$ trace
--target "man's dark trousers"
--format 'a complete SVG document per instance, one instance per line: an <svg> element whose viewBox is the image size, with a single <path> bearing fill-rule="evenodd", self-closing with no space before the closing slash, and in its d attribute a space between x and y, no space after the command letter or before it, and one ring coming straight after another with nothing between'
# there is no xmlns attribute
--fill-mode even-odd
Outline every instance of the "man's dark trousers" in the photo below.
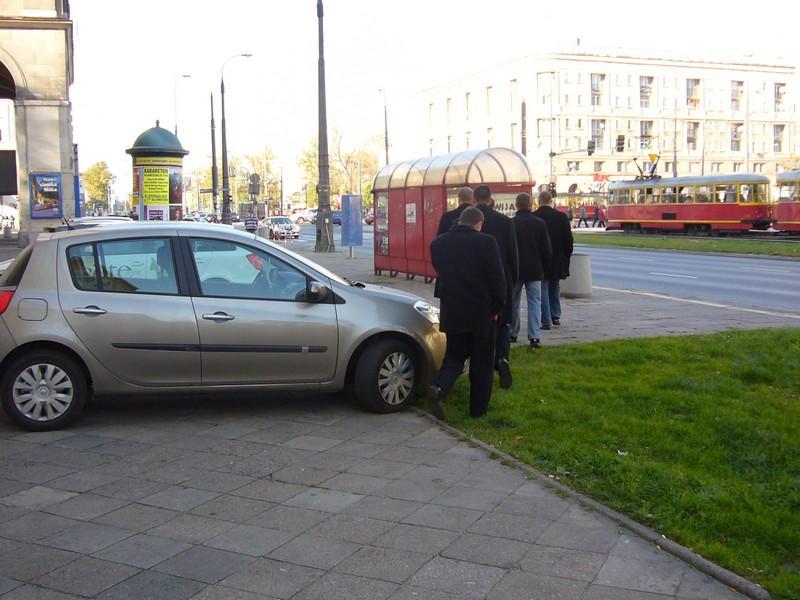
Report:
<svg viewBox="0 0 800 600"><path fill-rule="evenodd" d="M449 394L455 382L463 371L466 358L470 359L469 371L470 385L470 415L477 418L482 416L487 412L493 384L494 362L494 344L496 328L496 320L486 319L475 324L471 331L463 333L447 333L446 351L442 366L439 371L435 384L439 386L445 395Z"/></svg>

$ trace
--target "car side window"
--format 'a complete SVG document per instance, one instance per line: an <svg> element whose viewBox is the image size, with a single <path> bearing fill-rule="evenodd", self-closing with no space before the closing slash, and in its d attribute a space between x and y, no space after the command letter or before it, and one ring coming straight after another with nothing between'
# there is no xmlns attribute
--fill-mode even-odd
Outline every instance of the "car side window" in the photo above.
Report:
<svg viewBox="0 0 800 600"><path fill-rule="evenodd" d="M172 246L169 239L155 238L142 238L101 242L70 247L67 252L70 272L77 288L82 290L124 293L178 294L178 287Z"/></svg>
<svg viewBox="0 0 800 600"><path fill-rule="evenodd" d="M190 239L190 248L200 281L201 292L204 296L244 298L268 300L296 301L306 291L307 279L305 274L281 260L261 250L227 241L206 239Z"/></svg>

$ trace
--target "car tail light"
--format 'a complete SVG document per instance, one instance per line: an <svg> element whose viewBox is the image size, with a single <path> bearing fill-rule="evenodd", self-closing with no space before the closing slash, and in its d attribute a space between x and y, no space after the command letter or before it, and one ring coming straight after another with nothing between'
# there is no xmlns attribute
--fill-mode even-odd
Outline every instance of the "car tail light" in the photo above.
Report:
<svg viewBox="0 0 800 600"><path fill-rule="evenodd" d="M14 290L0 290L0 315L2 315L5 311L9 305L12 299L14 294Z"/></svg>

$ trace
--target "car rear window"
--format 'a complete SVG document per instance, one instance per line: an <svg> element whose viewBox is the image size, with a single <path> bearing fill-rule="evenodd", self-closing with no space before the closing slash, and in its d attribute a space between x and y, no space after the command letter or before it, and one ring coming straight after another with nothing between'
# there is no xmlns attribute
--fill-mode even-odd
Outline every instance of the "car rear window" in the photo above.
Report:
<svg viewBox="0 0 800 600"><path fill-rule="evenodd" d="M33 249L32 244L23 249L22 251L10 265L6 271L0 277L0 287L13 286L17 286L21 280L30 259Z"/></svg>

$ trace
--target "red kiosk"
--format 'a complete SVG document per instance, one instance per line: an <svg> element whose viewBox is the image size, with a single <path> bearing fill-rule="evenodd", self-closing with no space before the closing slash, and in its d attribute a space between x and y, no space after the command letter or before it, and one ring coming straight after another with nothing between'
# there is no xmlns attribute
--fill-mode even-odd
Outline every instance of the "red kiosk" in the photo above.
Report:
<svg viewBox="0 0 800 600"><path fill-rule="evenodd" d="M374 231L374 268L377 275L387 270L391 277L404 272L409 280L420 274L428 282L437 276L430 260L430 244L436 234L442 213L457 207L457 190L464 186L488 185L492 191L495 209L511 216L515 211L515 197L522 192L531 193L535 184L525 157L516 151L506 148L490 148L428 157L386 165L376 175L373 186L375 212Z"/></svg>

